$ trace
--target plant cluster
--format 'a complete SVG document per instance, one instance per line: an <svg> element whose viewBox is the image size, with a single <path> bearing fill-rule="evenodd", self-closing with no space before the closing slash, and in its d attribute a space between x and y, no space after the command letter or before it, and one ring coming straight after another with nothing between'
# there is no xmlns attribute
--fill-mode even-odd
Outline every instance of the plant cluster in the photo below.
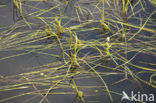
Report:
<svg viewBox="0 0 156 103"><path fill-rule="evenodd" d="M137 57L143 55L153 59L156 58L156 40L155 19L153 16L156 12L154 10L150 15L146 14L146 2L143 0L13 0L14 18L15 24L8 27L0 28L0 52L5 51L21 51L21 54L13 55L0 58L0 61L24 55L33 54L44 55L55 59L54 63L49 63L34 67L29 68L29 72L6 76L0 73L0 81L3 85L0 86L0 91L5 92L17 90L29 90L26 92L22 92L11 97L1 99L0 102L4 102L27 95L31 95L31 98L22 102L26 103L40 96L41 98L40 103L46 102L50 103L49 98L54 95L74 95L73 103L98 102L87 98L92 96L97 97L101 95L108 95L110 103L111 102L115 101L114 95L122 96L121 91L116 91L111 88L126 81L133 82L137 87L142 88L142 85L147 85L153 88L156 88L156 80L154 79L156 75L156 69L155 71L156 64L147 60L138 59ZM146 80L141 76L148 74L148 80ZM154 6L155 4L155 0L149 0ZM87 82L92 81L92 84L87 84ZM45 8L41 8L43 4ZM87 80L84 84L83 80ZM112 78L117 78L113 80Z"/></svg>

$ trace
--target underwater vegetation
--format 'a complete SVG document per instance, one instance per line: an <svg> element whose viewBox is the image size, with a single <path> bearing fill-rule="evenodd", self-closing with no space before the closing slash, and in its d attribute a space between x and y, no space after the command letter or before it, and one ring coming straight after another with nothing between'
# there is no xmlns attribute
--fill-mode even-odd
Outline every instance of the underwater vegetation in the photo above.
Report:
<svg viewBox="0 0 156 103"><path fill-rule="evenodd" d="M14 61L16 62L18 58L28 58L30 59L35 58L37 65L31 67L31 62L26 61L24 62L17 62L16 64L20 65L23 71L21 73L14 65L10 67L14 73L7 74L2 71L9 69L0 65L2 69L0 73L0 103L55 103L105 103L120 103L123 95L123 91L133 90L140 91L142 93L153 92L156 88L156 19L155 0L14 0L10 1L0 1L0 9L6 7L9 2L12 6L12 12L9 17L13 20L13 24L6 26L0 26L0 55L0 62L7 61L7 63ZM147 101L138 100L138 102L143 103ZM148 11L148 6L154 8ZM152 91L146 91L148 87ZM21 66L26 63L27 67ZM0 15L1 18L5 15ZM42 57L40 60L36 59ZM5 53L8 55L3 55Z"/></svg>

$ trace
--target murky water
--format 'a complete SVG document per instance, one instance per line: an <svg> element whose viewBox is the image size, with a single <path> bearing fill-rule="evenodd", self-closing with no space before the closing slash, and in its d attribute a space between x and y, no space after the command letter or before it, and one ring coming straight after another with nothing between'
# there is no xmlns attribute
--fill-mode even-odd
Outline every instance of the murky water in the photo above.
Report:
<svg viewBox="0 0 156 103"><path fill-rule="evenodd" d="M43 65L43 70L47 68L46 64L53 63L57 61L62 62L62 58L60 61L61 50L56 42L56 47L48 49L42 50L44 47L40 50L40 47L37 51L25 50L14 50L8 49L0 51L0 75L4 77L9 76L16 75L21 73L26 73L35 70L35 68L42 68ZM103 84L99 78L95 74L91 74L86 73L85 75L80 75L76 76L76 82L79 87L80 91L84 91L84 100L89 102L85 103L111 103L110 98L105 90ZM121 96L115 94L118 93L122 94L122 90L126 92L130 95L130 91L140 91L144 93L150 93L155 94L155 89L147 85L142 83L138 85L138 82L134 81L132 77L128 77L128 80L122 81L124 75L122 74L117 76L115 75L110 76L108 75L101 75L108 84L110 91L114 91L117 93L111 93L115 103L121 103ZM52 17L57 14L63 13L57 9L53 9L44 13L36 12L41 9L48 10L55 5L49 3L43 2L26 2L23 8L24 12L24 16L33 12L35 14L29 15L31 16L26 17L27 20L35 25L32 26L32 33L36 30L45 28L45 23L40 19L33 16L36 15L43 17L48 18ZM51 84L43 85L40 86L35 84L35 85L30 84L21 85L27 88L25 89L20 89L9 91L0 91L0 101L8 97L12 97L19 94L19 97L7 100L1 103L38 103L42 100L43 96L39 93L29 95L29 94L22 95L21 93L26 93L30 92L35 91L35 86L40 90L51 87ZM51 90L53 94L48 95L46 99L41 103L78 103L75 91L69 87L71 80L69 79L62 84L65 86L60 86L53 90ZM0 32L7 30L9 26L18 25L24 24L24 20L20 19L17 14L13 13L13 4L10 0L6 1L2 0L0 3ZM72 7L77 4L80 1L74 0L71 4L62 6L63 12L67 17L61 22L68 27L81 23L80 22L79 18L74 17L78 15L71 9L76 9ZM136 64L150 68L155 69L155 66L150 66L152 65L144 64L137 61L149 62L155 64L156 57L152 57L148 55L139 54L130 62ZM25 74L22 76L16 77L13 79L6 79L2 78L0 81L1 86L7 84L18 83L18 81L25 81L26 78L28 82L32 77L37 79L38 75L37 74L31 74L30 77L26 77ZM91 39L99 39L103 36L96 36L100 32L95 31L89 32L81 31L79 33L80 39L86 40ZM143 12L138 15L149 16L155 9L155 7L147 1L145 10L147 10L146 14ZM85 17L81 20L89 20L93 18L90 13L86 9L80 16ZM88 1L86 0L86 2L80 5L90 9L90 10L94 11L95 8L91 7L88 2L92 2L94 5L94 0ZM29 30L29 27L25 26L24 27L20 27L14 30L13 32L25 31ZM47 44L45 39L34 43L38 45L42 44L46 47ZM91 49L85 49L80 56L89 51L92 53L98 52ZM134 56L136 52L132 52L126 55L128 59ZM104 67L99 66L99 71L105 73ZM150 75L145 73L140 76L144 79ZM92 26L99 25L99 23L94 23L86 26L88 27ZM130 65L128 65L129 68L133 68L136 72L138 69ZM137 24L136 19L132 19L128 21L130 21ZM73 21L66 24L70 19L69 17L73 17ZM95 20L99 18L99 13L94 18ZM55 67L55 64L51 64L49 68ZM151 18L155 19L156 15L155 13ZM128 101L122 101L122 103L131 103ZM86 72L90 68L85 68L84 72ZM46 55L43 53L52 54L56 55ZM5 58L10 56L14 56L15 57ZM55 42L57 41L53 40L49 42ZM65 41L66 36L63 36L63 37ZM57 1L56 4L60 4ZM153 25L151 28L155 28ZM28 89L27 86L31 86ZM49 72L46 74L50 75ZM135 9L142 8L139 7ZM4 33L0 35L5 35ZM67 67L63 69L68 69ZM52 73L51 75L56 75ZM27 33L24 34L27 35ZM108 6L110 5L105 5ZM107 34L110 35L112 34ZM79 79L82 78L84 79Z"/></svg>

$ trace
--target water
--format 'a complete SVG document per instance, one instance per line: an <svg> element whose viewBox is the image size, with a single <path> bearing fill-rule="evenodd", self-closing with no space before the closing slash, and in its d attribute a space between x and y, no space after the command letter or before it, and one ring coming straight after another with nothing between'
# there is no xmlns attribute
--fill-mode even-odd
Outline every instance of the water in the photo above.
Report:
<svg viewBox="0 0 156 103"><path fill-rule="evenodd" d="M62 66L62 59L61 50L57 41L53 40L46 44L46 39L31 43L30 44L28 39L28 46L38 45L39 47L35 49L33 48L29 48L25 50L17 50L12 48L8 48L5 50L2 48L0 52L0 66L1 68L0 73L1 77L0 82L1 86L9 85L13 84L26 83L16 87L22 87L26 89L17 89L9 91L8 90L0 92L0 100L4 100L5 98L14 96L18 94L19 97L6 100L1 103L38 103L42 100L43 96L41 93L47 93L44 91L55 85L55 83L63 77L56 77L59 76L64 76L69 67L61 67L56 73L55 71L56 67ZM75 72L79 74L74 77L80 91L83 91L84 95L84 99L88 103L111 103L110 99L106 91L104 85L99 78L95 73L88 73L89 67L87 66L83 66ZM115 103L121 103L121 96L115 94L117 93L121 93L121 95L124 90L129 96L131 91L139 91L142 93L154 93L155 89L143 83L140 84L136 81L130 76L128 76L128 80L123 80L125 76L124 74L120 74L116 75L101 75L108 85L110 91L115 91L116 93L111 93ZM75 89L71 88L72 82L70 76L69 78L52 90L51 89L50 93L54 93L47 96L43 103L77 103L77 94ZM0 23L1 31L7 30L10 26L15 25L19 25L24 24L24 20L20 19L13 13L12 2L1 2L2 5L6 5L3 7L0 6ZM100 18L98 13L95 17L91 17L91 14L88 13L87 10L82 13L79 10L79 16L85 17L81 19L77 18L77 14L72 10L74 5L63 5L61 8L63 9L67 7L67 9L63 10L66 17L62 22L65 26L70 27L81 23L78 21L89 20L93 19L97 20ZM30 15L26 19L33 24L31 32L36 32L34 31L45 29L46 27L45 23L41 20L39 18L35 18L34 15L38 15L42 17L49 17L49 19L45 19L45 21L51 21L50 17L52 17L55 15L61 15L62 11L61 13L57 8L50 11L52 12L46 12L42 14L38 13ZM155 69L155 65L146 64L140 62L146 62L150 63L155 64L156 57L151 56L139 53L131 62L134 64L139 65L150 68ZM92 32L78 30L78 37L82 40L93 40L97 39L105 40L105 35L107 38L107 35L111 36L113 34L101 35L95 35L101 33L101 31L90 31ZM25 15L32 12L36 12L40 9L29 7L27 5L40 8L41 9L49 10L53 4L48 4L44 2L25 2L25 6L23 8L25 11ZM88 48L83 50L79 55L80 57L86 55L86 57L90 57L87 55L92 55L97 52L95 49ZM142 12L143 17L149 15L156 9L147 1L146 11L147 15L144 15L144 12ZM107 71L104 63L100 64L104 66L97 66L96 69L99 72L106 73L110 71ZM26 31L30 29L26 24L24 27L20 27L14 30L13 33L21 31ZM92 9L95 6L88 6L89 4L87 2L80 4L87 7L92 11L97 10L97 8ZM145 80L149 79L150 73L144 73L139 76ZM98 28L99 23L86 24L86 28L94 26ZM126 55L128 59L132 58L137 52L131 52ZM141 71L135 67L131 65L127 64L127 68L132 68L136 72ZM62 39L63 44L69 36L65 33ZM26 94L22 96L21 92L22 93L28 93L28 92L36 91L35 94L28 95ZM98 63L103 61L103 59L97 60L91 58L90 60L96 61L94 63ZM37 73L38 70L42 71L47 70L44 75ZM137 24L136 19L130 19L129 22ZM74 20L68 23L68 21L71 19L67 17L73 17ZM23 73L31 72L32 71L37 71L28 75ZM74 3L77 7L79 2L75 0ZM40 85L37 84L39 81L45 83ZM26 34L20 36L21 38L25 35L29 35L29 33L24 33ZM66 43L62 45L67 49ZM151 18L155 19L155 13ZM10 58L4 58L9 56L15 56ZM13 15L15 15L15 20L13 20ZM7 42L3 44L5 48ZM85 74L80 74L82 70ZM32 84L28 82L34 80ZM113 67L114 63L109 64ZM57 5L62 3L56 2ZM51 46L46 49L47 45ZM45 35L40 35L42 36L38 38L41 38ZM50 43L54 43L54 47ZM2 90L6 89L3 86ZM46 78L47 77L54 77L52 78ZM137 10L142 7L138 7ZM52 55L46 55L50 53ZM43 91L37 91L42 89ZM127 100L126 103L130 103ZM105 15L109 16L110 14ZM123 103L126 101L122 101ZM151 27L155 28L154 26ZM40 81L45 80L46 81Z"/></svg>

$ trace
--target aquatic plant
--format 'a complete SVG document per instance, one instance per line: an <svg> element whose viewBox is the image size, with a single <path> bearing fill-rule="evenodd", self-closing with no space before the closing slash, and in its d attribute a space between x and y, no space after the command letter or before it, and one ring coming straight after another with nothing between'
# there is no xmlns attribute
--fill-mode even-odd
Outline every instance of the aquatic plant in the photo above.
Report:
<svg viewBox="0 0 156 103"><path fill-rule="evenodd" d="M0 74L0 83L4 85L0 85L0 92L9 92L19 90L20 94L13 95L5 98L1 98L0 102L7 102L14 99L26 96L30 96L28 100L23 100L23 102L29 102L35 100L40 103L46 102L50 103L51 98L62 95L65 96L70 95L74 102L84 103L87 102L98 102L98 97L107 95L108 101L109 102L117 101L115 96L119 96L122 97L122 93L111 88L115 87L118 88L118 86L125 82L130 82L133 86L132 81L138 89L142 89L144 85L148 86L154 89L156 88L155 81L156 72L155 67L155 62L137 58L139 55L143 55L149 58L156 56L155 35L156 32L155 27L155 19L153 16L156 11L153 11L151 14L141 15L145 13L146 5L144 0L91 0L93 1L86 0L72 1L60 0L31 0L27 1L21 0L13 0L14 5L20 14L22 19L17 21L13 25L6 27L0 27L0 52L18 52L0 58L0 61L9 60L27 55L32 55L34 59L39 57L42 55L50 61L46 63L37 62L40 65L31 67L24 69L29 70L22 73L10 75ZM147 79L143 78L144 74L148 74ZM71 12L71 16L67 14L66 11ZM43 7L41 7L37 5L47 5ZM68 9L68 5L72 5L72 7ZM152 0L148 0L154 4ZM49 60L54 59L54 62ZM35 98L40 98L39 100Z"/></svg>

